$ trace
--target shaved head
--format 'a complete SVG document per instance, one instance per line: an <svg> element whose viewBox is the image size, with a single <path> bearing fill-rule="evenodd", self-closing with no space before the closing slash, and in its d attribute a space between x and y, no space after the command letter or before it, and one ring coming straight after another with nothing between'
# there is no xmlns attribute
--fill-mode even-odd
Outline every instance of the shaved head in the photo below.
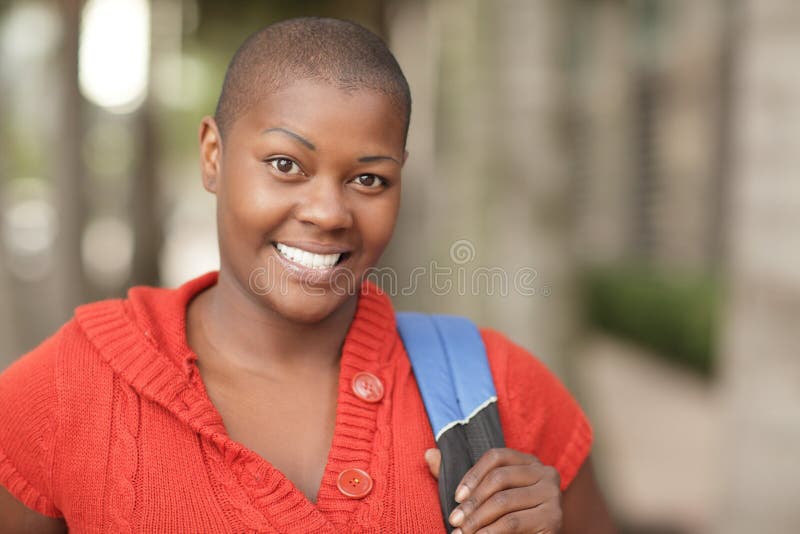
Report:
<svg viewBox="0 0 800 534"><path fill-rule="evenodd" d="M380 92L390 97L405 125L404 140L408 129L411 106L411 99L408 84L396 60L385 44L377 35L355 23L337 19L313 17L302 17L283 21L269 25L248 37L236 52L227 69L223 86L216 108L215 119L223 139L240 115L256 104L263 95L279 90L300 79L317 80L331 84L345 91L371 90Z"/></svg>

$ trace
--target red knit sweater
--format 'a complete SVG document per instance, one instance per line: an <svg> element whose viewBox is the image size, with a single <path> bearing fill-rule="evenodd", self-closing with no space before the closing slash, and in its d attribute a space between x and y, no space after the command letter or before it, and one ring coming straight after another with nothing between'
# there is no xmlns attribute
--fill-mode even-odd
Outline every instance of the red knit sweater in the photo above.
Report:
<svg viewBox="0 0 800 534"><path fill-rule="evenodd" d="M54 517L64 517L72 532L196 532L209 533L272 532L444 532L435 481L428 472L422 453L435 443L407 358L395 328L391 301L373 285L359 296L357 311L342 349L335 433L316 503L312 502L265 459L228 437L221 417L207 396L185 336L185 307L192 296L217 281L215 270L172 290L140 286L130 290L127 299L102 301L78 307L73 319L0 375L0 483L32 510ZM538 360L494 330L482 329L496 386L499 410L508 446L533 454L560 471L563 489L569 484L589 452L592 438L590 426L576 402L559 382ZM338 473L353 467L366 471L374 482L370 493L359 499L345 497L337 488ZM365 370L382 379L386 393L380 402L368 403L356 396L351 388L352 376Z"/></svg>

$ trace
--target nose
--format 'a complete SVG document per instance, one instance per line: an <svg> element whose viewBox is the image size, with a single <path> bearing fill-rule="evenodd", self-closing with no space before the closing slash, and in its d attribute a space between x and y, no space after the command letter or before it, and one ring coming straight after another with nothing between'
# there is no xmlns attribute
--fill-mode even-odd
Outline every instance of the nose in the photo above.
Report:
<svg viewBox="0 0 800 534"><path fill-rule="evenodd" d="M298 220L317 226L320 230L331 231L350 227L353 222L352 213L348 204L342 183L338 180L318 176L308 182L307 194L303 198L296 208L295 214Z"/></svg>

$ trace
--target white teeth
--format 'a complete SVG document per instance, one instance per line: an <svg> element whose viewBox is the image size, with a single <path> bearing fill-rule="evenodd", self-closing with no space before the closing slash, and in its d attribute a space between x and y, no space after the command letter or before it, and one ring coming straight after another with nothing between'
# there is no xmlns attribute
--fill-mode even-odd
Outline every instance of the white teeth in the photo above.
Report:
<svg viewBox="0 0 800 534"><path fill-rule="evenodd" d="M323 269L333 266L339 259L342 254L316 254L280 243L276 243L277 250L285 257L292 261L309 268L318 269Z"/></svg>

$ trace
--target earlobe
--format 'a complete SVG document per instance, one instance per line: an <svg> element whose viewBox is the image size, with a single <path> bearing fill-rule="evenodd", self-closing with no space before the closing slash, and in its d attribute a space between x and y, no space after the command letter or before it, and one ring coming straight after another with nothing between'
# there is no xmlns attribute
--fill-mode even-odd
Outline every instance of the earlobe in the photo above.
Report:
<svg viewBox="0 0 800 534"><path fill-rule="evenodd" d="M201 162L201 171L204 188L211 193L216 194L217 190L217 186L220 169L221 141L218 128L215 121L212 117L206 116L201 122L199 130L199 138Z"/></svg>

